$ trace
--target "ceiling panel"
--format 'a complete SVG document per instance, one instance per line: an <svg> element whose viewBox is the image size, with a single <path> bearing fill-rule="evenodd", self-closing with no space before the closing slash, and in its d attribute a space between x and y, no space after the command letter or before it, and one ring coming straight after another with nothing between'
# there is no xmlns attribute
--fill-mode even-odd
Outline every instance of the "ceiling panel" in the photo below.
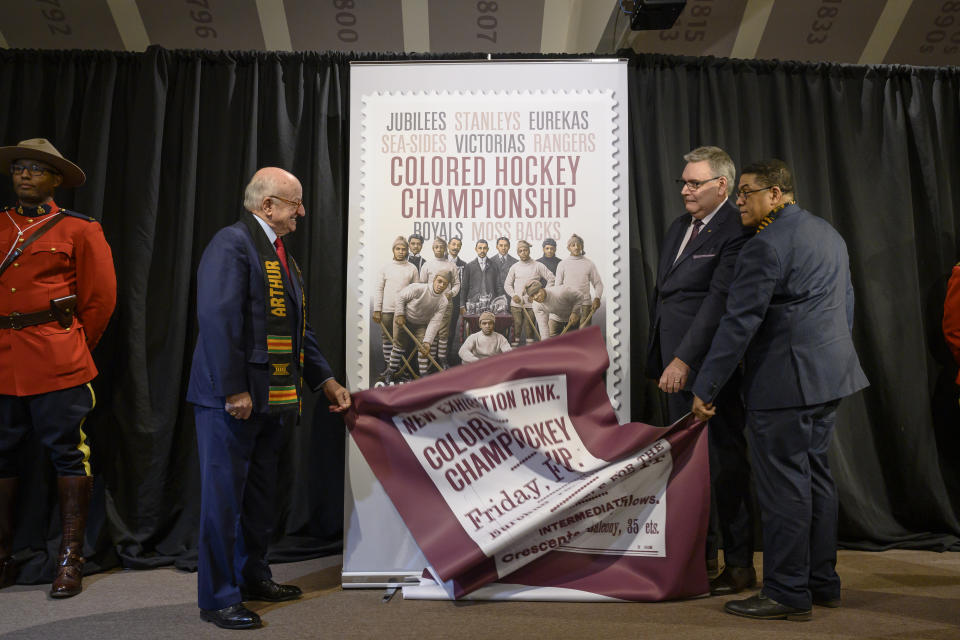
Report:
<svg viewBox="0 0 960 640"><path fill-rule="evenodd" d="M544 5L543 0L502 0L498 1L456 0L429 0L430 46L432 51L457 52L539 52L541 43Z"/></svg>
<svg viewBox="0 0 960 640"><path fill-rule="evenodd" d="M886 0L859 0L855 2L839 0L812 0L802 3L775 2L768 19L756 54L757 58L815 61L849 62L858 60L868 41L886 4Z"/></svg>
<svg viewBox="0 0 960 640"><path fill-rule="evenodd" d="M51 49L128 49L138 51L154 43L169 48L247 50L332 50L369 52L496 53L610 53L627 46L639 52L871 64L960 65L960 0L689 0L675 27L665 31L633 32L618 0L0 0L0 47ZM631 0L621 2L629 10Z"/></svg>
<svg viewBox="0 0 960 640"><path fill-rule="evenodd" d="M15 48L74 49L124 49L123 44L109 8L105 0L4 0L0 5L0 28L9 47Z"/></svg>
<svg viewBox="0 0 960 640"><path fill-rule="evenodd" d="M913 2L904 19L884 59L885 63L924 65L960 65L960 0L923 0Z"/></svg>
<svg viewBox="0 0 960 640"><path fill-rule="evenodd" d="M168 48L216 49L229 50L264 49L263 35L255 0L135 0L150 42Z"/></svg>
<svg viewBox="0 0 960 640"><path fill-rule="evenodd" d="M731 54L748 0L688 0L687 4L673 28L669 30L636 32L631 41L634 50L643 52L682 55L702 55L727 56ZM630 16L626 16L628 25ZM691 54L692 50L700 53Z"/></svg>
<svg viewBox="0 0 960 640"><path fill-rule="evenodd" d="M401 3L395 0L284 0L283 5L285 11L293 49L300 50L385 51L403 52L404 46Z"/></svg>

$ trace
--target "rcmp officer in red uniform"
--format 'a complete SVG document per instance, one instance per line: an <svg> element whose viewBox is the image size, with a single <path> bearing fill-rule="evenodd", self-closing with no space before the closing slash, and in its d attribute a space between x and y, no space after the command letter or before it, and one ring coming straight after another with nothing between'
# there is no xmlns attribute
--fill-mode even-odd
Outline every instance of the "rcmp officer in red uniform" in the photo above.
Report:
<svg viewBox="0 0 960 640"><path fill-rule="evenodd" d="M0 147L0 172L11 174L18 204L0 211L0 421L0 588L13 584L16 568L12 559L13 511L18 472L17 449L31 428L48 451L56 471L63 534L56 577L50 591L54 598L70 597L81 592L84 535L92 484L89 448L83 428L85 418L96 402L90 382L98 373L90 353L105 330L116 302L116 280L111 251L100 225L93 218L60 208L53 200L54 188L82 186L86 177L81 169L63 157L49 141L40 138L22 141L15 146Z"/></svg>

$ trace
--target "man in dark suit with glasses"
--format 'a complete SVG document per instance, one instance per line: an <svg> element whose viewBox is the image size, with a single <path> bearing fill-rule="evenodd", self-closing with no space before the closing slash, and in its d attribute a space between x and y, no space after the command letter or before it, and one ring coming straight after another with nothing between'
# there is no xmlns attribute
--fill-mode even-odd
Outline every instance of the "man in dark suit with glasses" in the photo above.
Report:
<svg viewBox="0 0 960 640"><path fill-rule="evenodd" d="M678 183L686 212L671 223L662 243L656 290L651 316L651 338L649 343L646 374L667 394L669 422L675 422L689 412L692 399L690 391L725 307L727 293L739 252L747 238L737 210L728 197L733 188L735 168L728 154L718 147L700 147L685 155L686 165ZM717 396L718 410L708 427L711 479L715 508L711 513L711 526L707 542L708 571L716 567L717 545L716 532L719 528L724 551L725 569L710 584L711 594L722 595L736 593L756 584L756 574L753 565L753 526L750 471L743 428L744 418L739 393L739 378L734 374Z"/></svg>
<svg viewBox="0 0 960 640"><path fill-rule="evenodd" d="M746 429L763 523L763 591L751 597L725 603L725 611L748 618L809 620L812 605L839 607L841 582L835 570L838 505L836 488L829 470L828 453L840 399L868 386L852 340L854 296L845 241L828 222L800 208L795 201L792 171L781 160L766 160L743 167L737 201L742 223L757 232L742 248L729 289L726 308L694 386L693 412L700 418L712 420L718 395L726 380L742 365L742 389L747 418Z"/></svg>

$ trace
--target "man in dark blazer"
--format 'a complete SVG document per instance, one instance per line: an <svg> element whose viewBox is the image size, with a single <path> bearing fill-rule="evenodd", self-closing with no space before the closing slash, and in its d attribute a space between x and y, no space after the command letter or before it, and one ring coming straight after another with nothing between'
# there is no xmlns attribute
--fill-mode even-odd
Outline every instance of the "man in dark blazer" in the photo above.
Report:
<svg viewBox="0 0 960 640"><path fill-rule="evenodd" d="M756 596L724 604L729 613L759 619L810 619L811 605L840 606L840 579L835 570L838 502L827 455L840 399L868 386L851 338L854 302L847 250L842 237L826 222L795 205L792 173L781 160L769 160L745 166L740 179L737 202L743 224L758 231L741 250L728 296L727 308L693 387L693 413L705 419L714 415L714 402L725 382L743 361L742 389L747 412L747 431L763 522L763 590Z"/></svg>
<svg viewBox="0 0 960 640"><path fill-rule="evenodd" d="M297 421L302 397L301 379L315 390L322 389L336 412L350 407L350 393L336 381L304 316L305 302L302 279L296 263L286 253L282 238L296 229L298 219L304 215L301 184L291 173L269 166L255 173L244 193L245 212L240 221L219 231L204 251L198 270L197 285L199 334L192 364L187 400L194 404L201 479L201 518L199 535L198 592L201 618L227 629L259 627L261 618L241 604L246 600L285 601L301 596L299 587L274 583L265 557L274 521L277 473L286 427Z"/></svg>
<svg viewBox="0 0 960 640"><path fill-rule="evenodd" d="M486 240L480 238L475 245L475 251L477 258L467 264L463 269L460 294L461 306L461 314L466 314L465 302L477 302L481 295L489 295L491 299L497 295L497 287L498 271L492 259L487 257L489 247Z"/></svg>
<svg viewBox="0 0 960 640"><path fill-rule="evenodd" d="M492 263L497 267L497 290L496 295L505 295L504 283L511 266L519 260L508 253L510 248L510 240L506 237L498 237L496 244L497 252L491 259Z"/></svg>
<svg viewBox="0 0 960 640"><path fill-rule="evenodd" d="M449 260L454 264L457 271L457 279L462 284L457 293L451 300L450 317L448 331L448 343L447 356L451 365L461 364L458 353L461 341L457 343L457 327L460 317L461 302L463 293L463 276L467 263L458 256L462 247L462 241L461 237L453 236L448 243L448 250Z"/></svg>
<svg viewBox="0 0 960 640"><path fill-rule="evenodd" d="M418 233L413 233L408 238L409 253L408 260L411 263L415 265L419 273L420 269L426 260L420 254L424 241L424 237Z"/></svg>
<svg viewBox="0 0 960 640"><path fill-rule="evenodd" d="M669 421L673 423L688 413L692 399L691 388L724 310L737 256L747 237L737 210L728 197L734 186L735 167L728 154L718 147L700 147L685 155L686 164L679 182L686 212L671 224L662 243L656 294L652 307L651 332L647 361L647 377L659 380L659 388L668 394ZM715 596L735 593L755 585L756 573L753 564L753 526L750 471L744 430L744 413L739 394L739 378L734 374L718 395L718 410L708 428L711 480L716 508L712 513L707 552L708 568L715 568L718 542L715 531L719 530L724 549L725 569L709 586Z"/></svg>

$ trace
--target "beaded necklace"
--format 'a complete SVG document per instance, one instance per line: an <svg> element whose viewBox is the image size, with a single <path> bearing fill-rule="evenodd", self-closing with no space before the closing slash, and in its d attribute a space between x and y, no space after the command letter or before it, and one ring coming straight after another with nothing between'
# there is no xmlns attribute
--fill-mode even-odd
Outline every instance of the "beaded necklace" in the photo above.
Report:
<svg viewBox="0 0 960 640"><path fill-rule="evenodd" d="M779 217L775 215L787 206L795 204L795 201L788 201L790 202L785 202L779 205L772 210L761 220L756 229L756 233L758 233L771 224Z"/></svg>

